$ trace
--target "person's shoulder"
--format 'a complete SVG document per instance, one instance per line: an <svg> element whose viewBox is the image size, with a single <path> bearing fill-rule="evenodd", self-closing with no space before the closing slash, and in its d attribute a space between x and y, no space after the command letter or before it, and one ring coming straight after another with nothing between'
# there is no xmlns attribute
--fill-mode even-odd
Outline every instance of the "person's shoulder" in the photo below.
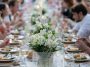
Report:
<svg viewBox="0 0 90 67"><path fill-rule="evenodd" d="M89 19L90 21L90 14L88 13L85 17L85 19Z"/></svg>
<svg viewBox="0 0 90 67"><path fill-rule="evenodd" d="M90 16L89 12L87 15L88 16Z"/></svg>
<svg viewBox="0 0 90 67"><path fill-rule="evenodd" d="M90 14L89 13L85 16L88 18L90 18Z"/></svg>
<svg viewBox="0 0 90 67"><path fill-rule="evenodd" d="M84 24L89 24L90 26L90 14L87 14L83 20L82 22L85 22L82 24L86 25Z"/></svg>

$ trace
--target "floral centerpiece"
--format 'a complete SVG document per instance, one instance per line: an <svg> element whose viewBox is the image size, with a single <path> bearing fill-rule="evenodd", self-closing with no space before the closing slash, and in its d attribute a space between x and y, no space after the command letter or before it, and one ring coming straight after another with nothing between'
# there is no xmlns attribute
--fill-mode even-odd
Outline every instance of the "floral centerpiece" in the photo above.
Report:
<svg viewBox="0 0 90 67"><path fill-rule="evenodd" d="M30 42L30 46L34 51L39 52L53 52L57 51L57 49L58 43L56 38L55 37L55 36L52 31L48 31L50 32L43 34L45 33L39 34L41 33L33 35L32 34ZM44 32L44 31L45 30L41 31Z"/></svg>
<svg viewBox="0 0 90 67"><path fill-rule="evenodd" d="M40 60L38 62L38 67L53 67L53 53L57 51L59 49L57 48L59 44L58 42L58 38L57 40L56 34L54 30L48 30L48 31L45 29L42 30L40 30L40 33L32 35L30 39L30 45L29 43L30 48L36 52L37 52L40 57Z"/></svg>

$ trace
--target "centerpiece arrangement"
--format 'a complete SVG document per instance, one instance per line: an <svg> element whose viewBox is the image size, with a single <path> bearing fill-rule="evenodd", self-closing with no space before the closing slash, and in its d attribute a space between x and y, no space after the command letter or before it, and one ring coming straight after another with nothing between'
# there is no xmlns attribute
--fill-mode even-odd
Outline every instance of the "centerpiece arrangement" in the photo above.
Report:
<svg viewBox="0 0 90 67"><path fill-rule="evenodd" d="M30 48L36 52L37 52L37 53L40 57L39 63L39 67L53 67L52 62L53 64L53 53L57 51L58 49L59 44L56 31L53 29L50 23L45 23L41 24L43 23L40 23L36 24L36 29L33 33L33 34L30 38L30 45L29 43Z"/></svg>
<svg viewBox="0 0 90 67"><path fill-rule="evenodd" d="M52 31L49 31L49 32L44 34L44 33L42 33L42 32L45 32L44 30L42 32L39 33L31 36L31 40L30 40L30 46L34 51L37 52L37 53L40 57L39 61L38 62L39 63L39 67L46 67L47 65L48 67L52 67L52 64L53 62L52 61L53 61L53 58L52 57L54 52L57 51L58 42L57 42L57 39L55 39L55 36ZM42 34L41 33L42 33Z"/></svg>

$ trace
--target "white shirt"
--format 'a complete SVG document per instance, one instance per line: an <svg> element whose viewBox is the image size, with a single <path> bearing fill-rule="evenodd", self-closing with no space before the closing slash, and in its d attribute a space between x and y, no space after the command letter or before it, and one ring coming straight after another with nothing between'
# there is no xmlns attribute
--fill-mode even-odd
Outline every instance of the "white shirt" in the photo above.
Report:
<svg viewBox="0 0 90 67"><path fill-rule="evenodd" d="M10 22L9 16L8 15L4 17L4 21Z"/></svg>
<svg viewBox="0 0 90 67"><path fill-rule="evenodd" d="M14 19L13 15L9 15L11 16L8 15L6 16L5 16L3 20L7 22L8 23L9 23Z"/></svg>
<svg viewBox="0 0 90 67"><path fill-rule="evenodd" d="M77 34L78 37L81 38L88 38L90 34L90 14L87 14L81 22L82 23L83 23L80 28Z"/></svg>
<svg viewBox="0 0 90 67"><path fill-rule="evenodd" d="M83 23L81 22L77 22L79 23L75 23L77 24L73 27L73 31L77 31L78 32Z"/></svg>

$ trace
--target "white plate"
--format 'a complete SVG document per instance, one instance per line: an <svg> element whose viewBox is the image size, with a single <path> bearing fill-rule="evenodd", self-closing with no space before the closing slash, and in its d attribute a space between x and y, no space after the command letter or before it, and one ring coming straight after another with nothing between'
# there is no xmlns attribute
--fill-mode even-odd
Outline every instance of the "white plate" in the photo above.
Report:
<svg viewBox="0 0 90 67"><path fill-rule="evenodd" d="M68 44L75 44L77 42L73 41L64 41L61 43Z"/></svg>
<svg viewBox="0 0 90 67"><path fill-rule="evenodd" d="M74 59L75 62L86 62L90 61L90 56L87 54L85 54L85 55L87 59L80 60Z"/></svg>
<svg viewBox="0 0 90 67"><path fill-rule="evenodd" d="M11 64L13 61L14 60L8 59L6 60L0 60L0 64Z"/></svg>
<svg viewBox="0 0 90 67"><path fill-rule="evenodd" d="M0 63L0 67L12 67L12 63Z"/></svg>

